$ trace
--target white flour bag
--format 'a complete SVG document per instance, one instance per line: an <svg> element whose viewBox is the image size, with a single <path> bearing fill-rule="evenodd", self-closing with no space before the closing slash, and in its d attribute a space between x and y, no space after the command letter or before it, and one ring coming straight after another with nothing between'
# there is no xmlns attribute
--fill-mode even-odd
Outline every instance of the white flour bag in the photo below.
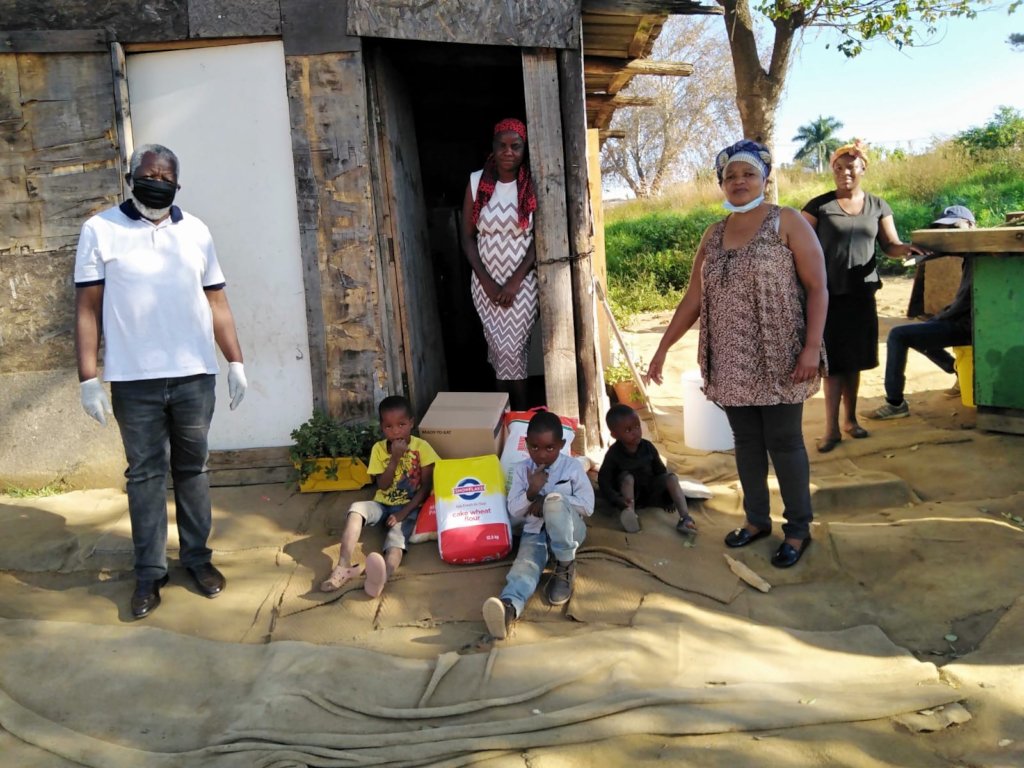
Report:
<svg viewBox="0 0 1024 768"><path fill-rule="evenodd" d="M504 558L511 551L512 539L509 517L507 511L506 487L498 457L493 454L478 457L443 460L436 462L433 477L439 551L443 562L455 564L469 564Z"/></svg>

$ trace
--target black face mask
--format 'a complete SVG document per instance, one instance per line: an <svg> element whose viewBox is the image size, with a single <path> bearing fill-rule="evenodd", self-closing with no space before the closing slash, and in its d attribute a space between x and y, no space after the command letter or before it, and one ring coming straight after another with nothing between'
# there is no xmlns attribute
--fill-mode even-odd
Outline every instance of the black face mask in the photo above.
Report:
<svg viewBox="0 0 1024 768"><path fill-rule="evenodd" d="M170 182L145 178L138 178L133 180L132 190L134 197L147 207L158 210L168 208L173 202L177 189L177 185Z"/></svg>

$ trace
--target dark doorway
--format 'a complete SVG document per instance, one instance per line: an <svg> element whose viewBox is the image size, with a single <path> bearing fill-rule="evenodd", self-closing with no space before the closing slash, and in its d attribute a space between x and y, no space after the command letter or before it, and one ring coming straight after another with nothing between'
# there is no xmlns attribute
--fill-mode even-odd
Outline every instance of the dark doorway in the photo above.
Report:
<svg viewBox="0 0 1024 768"><path fill-rule="evenodd" d="M415 127L416 146L407 149L418 153L427 226L430 269L435 284L430 287L439 313L449 391L492 391L495 386L494 372L487 360L487 348L470 293L471 270L460 245L462 205L471 173L481 168L491 149L492 125L509 116L525 120L521 51L517 48L447 44L376 39L368 42L376 55L385 55L396 77L401 78L411 106ZM538 374L531 382L531 403L543 403L543 378ZM530 373L543 374L542 362L535 357Z"/></svg>

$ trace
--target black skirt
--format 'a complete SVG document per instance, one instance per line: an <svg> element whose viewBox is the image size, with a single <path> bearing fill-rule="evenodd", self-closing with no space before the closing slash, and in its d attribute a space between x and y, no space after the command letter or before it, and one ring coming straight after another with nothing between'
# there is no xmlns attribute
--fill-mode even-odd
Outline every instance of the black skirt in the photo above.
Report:
<svg viewBox="0 0 1024 768"><path fill-rule="evenodd" d="M848 294L838 295L830 294L824 333L824 341L830 375L852 373L878 367L878 320L875 293L871 292L858 295Z"/></svg>

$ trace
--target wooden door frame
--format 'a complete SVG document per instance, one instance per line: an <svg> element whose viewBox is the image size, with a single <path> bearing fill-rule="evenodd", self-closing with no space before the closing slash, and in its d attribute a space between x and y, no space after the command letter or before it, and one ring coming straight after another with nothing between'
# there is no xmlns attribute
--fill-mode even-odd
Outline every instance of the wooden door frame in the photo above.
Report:
<svg viewBox="0 0 1024 768"><path fill-rule="evenodd" d="M379 77L375 60L380 54L378 49L363 49L367 94L367 130L369 139L368 156L377 240L379 301L378 306L383 345L385 369L388 381L392 383L393 394L408 395L408 372L411 366L404 330L395 301L400 294L399 281L394 253L394 235L390 213L389 177L384 167L385 147L381 129L383 120L379 112L380 102L378 95Z"/></svg>

